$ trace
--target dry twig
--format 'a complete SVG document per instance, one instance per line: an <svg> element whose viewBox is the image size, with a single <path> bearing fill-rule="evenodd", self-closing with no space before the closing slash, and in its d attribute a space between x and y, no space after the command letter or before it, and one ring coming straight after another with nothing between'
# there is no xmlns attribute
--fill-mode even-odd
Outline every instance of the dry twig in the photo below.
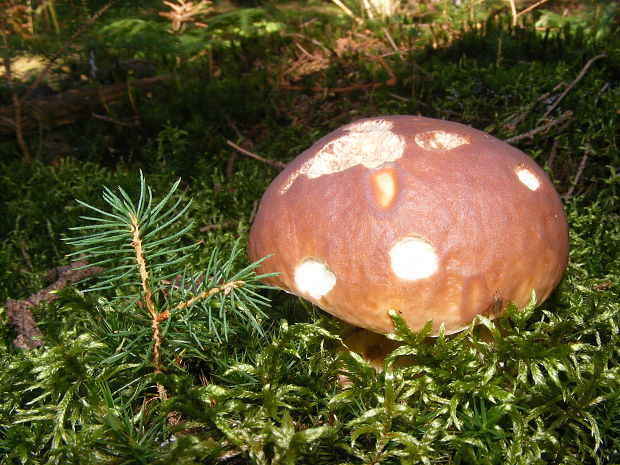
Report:
<svg viewBox="0 0 620 465"><path fill-rule="evenodd" d="M281 170L287 165L282 162L275 160L268 159L253 153L241 147L229 140L226 140L226 143L233 148L238 151L238 152L250 157L267 164Z"/></svg>
<svg viewBox="0 0 620 465"><path fill-rule="evenodd" d="M587 72L590 67L598 60L607 57L607 53L603 53L592 58L588 61L579 74L572 83L568 85L568 86L549 109L545 112L541 119L546 118L559 104L563 99L583 78Z"/></svg>
<svg viewBox="0 0 620 465"><path fill-rule="evenodd" d="M400 54L400 50L396 44L394 40L389 32L387 28L383 27L382 29L387 38L390 43L390 44L396 53L396 54Z"/></svg>
<svg viewBox="0 0 620 465"><path fill-rule="evenodd" d="M340 0L332 0L334 4L335 4L340 8L350 17L357 23L360 24L364 21L355 14Z"/></svg>
<svg viewBox="0 0 620 465"><path fill-rule="evenodd" d="M557 91L566 84L564 82L560 82L550 91L543 94L538 97L533 101L525 105L520 113L511 116L502 121L501 125L510 129L515 130L517 125L524 119L537 104L543 101L551 96L555 92Z"/></svg>
<svg viewBox="0 0 620 465"><path fill-rule="evenodd" d="M505 139L504 142L509 143L513 143L525 139L529 138L552 127L557 125L572 118L574 112L567 110L558 118L542 125L527 132L522 134Z"/></svg>
<svg viewBox="0 0 620 465"><path fill-rule="evenodd" d="M92 267L84 268L87 264L86 260L82 259L69 265L56 268L49 274L53 275L55 280L51 285L23 300L19 300L7 299L6 306L7 323L17 334L13 342L14 346L21 349L29 349L42 346L44 343L39 339L42 335L35 322L32 313L32 308L36 307L44 302L51 302L57 299L58 295L53 292L65 287L68 284L74 283L91 275L103 271L103 267Z"/></svg>
<svg viewBox="0 0 620 465"><path fill-rule="evenodd" d="M519 12L517 12L515 0L509 0L510 4L513 21L512 22L513 26L516 26L517 24L518 17L527 13L531 11L544 3L545 3L549 0L541 0Z"/></svg>

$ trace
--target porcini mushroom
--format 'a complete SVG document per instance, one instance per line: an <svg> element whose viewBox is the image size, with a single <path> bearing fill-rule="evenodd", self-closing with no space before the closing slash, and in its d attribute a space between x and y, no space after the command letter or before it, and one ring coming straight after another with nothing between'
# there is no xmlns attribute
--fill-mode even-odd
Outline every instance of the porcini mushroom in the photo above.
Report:
<svg viewBox="0 0 620 465"><path fill-rule="evenodd" d="M546 173L529 156L486 133L461 124L416 116L389 116L359 120L338 129L319 140L288 165L270 185L262 199L249 235L249 257L254 261L271 254L261 265L260 273L279 272L267 282L306 299L326 311L358 327L384 334L394 331L388 309L396 310L413 330L420 330L432 319L434 335L443 323L447 335L465 329L479 313L492 318L500 316L510 301L522 308L528 304L534 290L539 304L547 298L558 283L566 267L568 252L568 225L561 201Z"/></svg>

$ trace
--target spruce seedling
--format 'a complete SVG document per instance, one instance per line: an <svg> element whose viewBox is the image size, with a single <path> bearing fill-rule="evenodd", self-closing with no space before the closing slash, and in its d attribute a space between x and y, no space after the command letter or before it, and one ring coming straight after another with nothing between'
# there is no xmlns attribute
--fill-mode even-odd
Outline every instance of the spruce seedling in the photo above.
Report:
<svg viewBox="0 0 620 465"><path fill-rule="evenodd" d="M198 244L182 244L182 237L191 230L192 224L178 225L188 210L190 203L182 204L182 198L174 194L181 180L175 183L161 201L155 203L152 191L141 172L138 201L133 201L126 191L119 187L117 194L104 186L103 199L110 209L104 210L78 200L79 204L94 212L95 216L82 216L89 224L71 229L82 235L67 239L68 243L76 247L73 257L85 257L91 266L105 267L98 280L90 283L87 291L115 290L114 307L127 314L141 328L134 334L126 331L126 340L150 334L150 356L144 357L151 360L153 374L162 374L165 363L162 359L162 345L168 344L171 351L178 354L189 346L201 348L205 338L214 337L220 342L227 340L230 329L229 321L232 316L250 324L255 331L261 332L260 319L264 314L261 308L268 301L255 290L262 287L257 281L268 275L255 276L254 271L260 260L235 273L234 268L240 253L238 242L234 245L227 260L219 260L218 251L214 250L205 270L193 274L185 264ZM162 401L167 397L164 386L157 384L158 396ZM164 341L169 333L174 333L174 338Z"/></svg>

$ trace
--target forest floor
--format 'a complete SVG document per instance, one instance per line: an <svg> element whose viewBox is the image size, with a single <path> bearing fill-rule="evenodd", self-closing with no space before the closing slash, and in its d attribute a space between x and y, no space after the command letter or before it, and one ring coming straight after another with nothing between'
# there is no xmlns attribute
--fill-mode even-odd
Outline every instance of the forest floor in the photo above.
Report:
<svg viewBox="0 0 620 465"><path fill-rule="evenodd" d="M10 0L4 2L0 87L0 462L9 464L70 463L348 464L437 463L471 464L620 463L620 148L620 9L616 2L518 2L516 13L503 1L414 1L389 19L369 18L363 2L346 1L347 13L334 2L267 2L250 5L143 1L137 7L117 0L93 8L93 2L45 2L31 11ZM305 301L260 284L246 255L248 232L263 193L282 167L330 131L362 117L401 114L452 120L487 132L527 153L547 172L562 200L569 221L570 265L557 289L541 307L509 310L505 316L432 341L396 322L394 339L402 343L378 372L356 353L340 349L344 325ZM412 366L394 363L404 356L417 360Z"/></svg>

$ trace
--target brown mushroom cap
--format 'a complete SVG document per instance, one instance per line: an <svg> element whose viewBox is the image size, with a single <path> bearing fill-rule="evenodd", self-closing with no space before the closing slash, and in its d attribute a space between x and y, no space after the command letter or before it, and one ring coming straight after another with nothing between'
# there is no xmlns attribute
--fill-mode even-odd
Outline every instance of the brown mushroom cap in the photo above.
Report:
<svg viewBox="0 0 620 465"><path fill-rule="evenodd" d="M260 273L281 273L267 282L309 300L326 311L354 325L381 333L394 331L387 309L397 310L411 328L418 331L432 318L435 333L443 322L447 334L464 329L480 313L493 318L499 316L509 301L524 308L534 290L539 303L546 299L558 283L566 267L568 252L568 227L561 201L545 172L528 155L485 133L457 123L414 116L389 116L359 120L328 134L290 163L266 190L250 232L248 253L252 261L273 254L261 264Z"/></svg>

